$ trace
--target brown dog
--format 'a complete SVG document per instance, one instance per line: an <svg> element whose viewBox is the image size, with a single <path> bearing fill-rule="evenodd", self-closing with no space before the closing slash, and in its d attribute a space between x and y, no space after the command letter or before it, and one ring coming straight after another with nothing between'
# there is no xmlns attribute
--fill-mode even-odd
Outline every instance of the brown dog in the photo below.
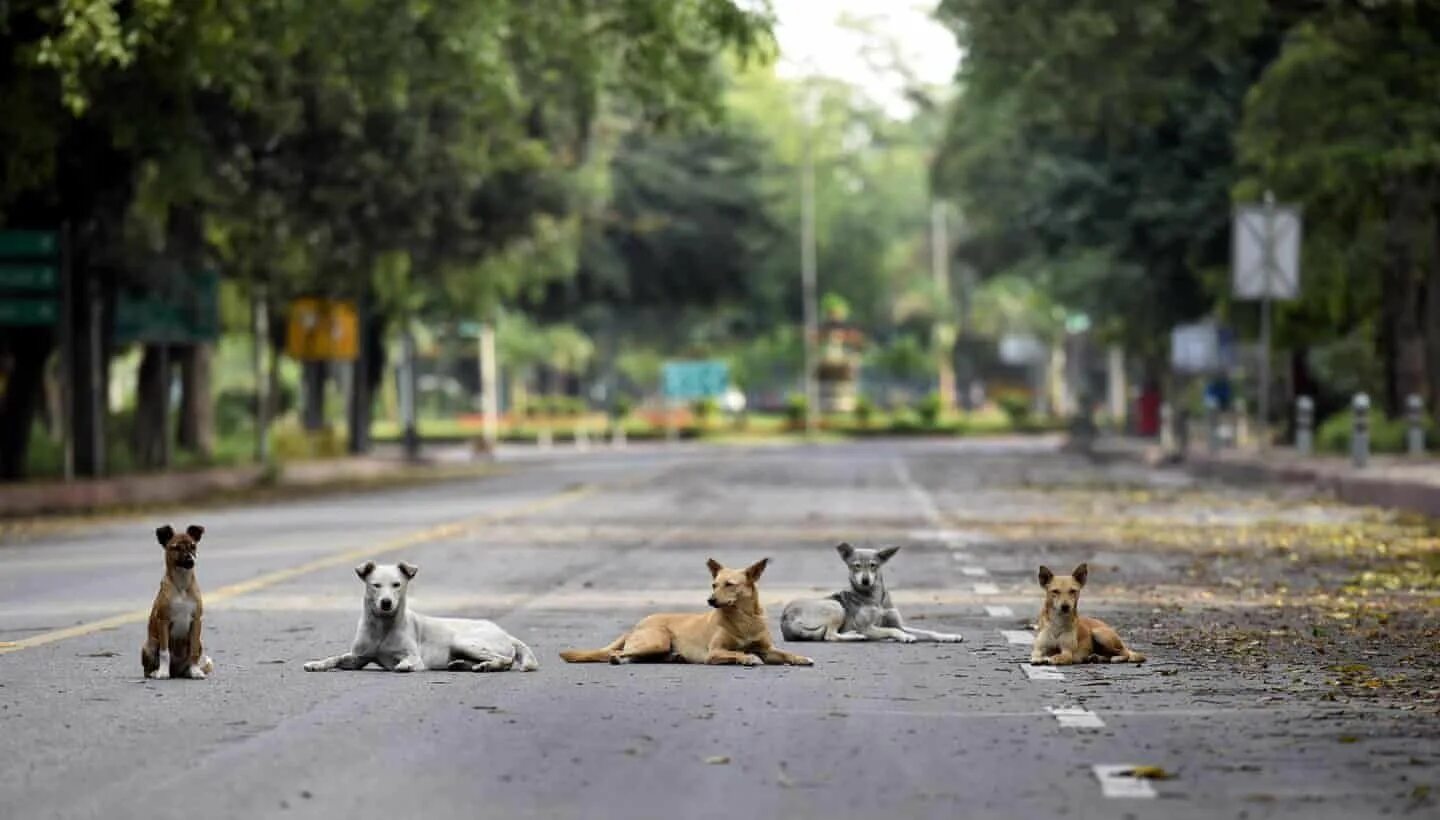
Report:
<svg viewBox="0 0 1440 820"><path fill-rule="evenodd" d="M1144 662L1145 656L1127 648L1115 630L1100 620L1078 615L1078 597L1088 578L1088 564L1082 563L1068 576L1057 576L1046 566L1039 567L1038 579L1046 594L1030 659L1031 664L1065 665L1090 662Z"/></svg>
<svg viewBox="0 0 1440 820"><path fill-rule="evenodd" d="M204 532L203 526L191 525L181 534L168 525L156 529L157 540L165 549L166 571L153 604L148 624L147 640L142 648L142 666L145 677L165 677L160 655L168 650L168 676L204 679L213 669L213 661L203 654L201 635L203 604L194 572L197 545Z"/></svg>
<svg viewBox="0 0 1440 820"><path fill-rule="evenodd" d="M713 610L707 613L664 613L647 616L605 648L594 650L569 650L559 653L566 662L594 662L627 663L635 659L714 664L736 664L750 666L765 664L813 665L812 659L783 651L773 645L764 611L760 604L755 584L767 565L767 558L742 570L727 569L712 558L706 561L712 576L712 593L708 601Z"/></svg>

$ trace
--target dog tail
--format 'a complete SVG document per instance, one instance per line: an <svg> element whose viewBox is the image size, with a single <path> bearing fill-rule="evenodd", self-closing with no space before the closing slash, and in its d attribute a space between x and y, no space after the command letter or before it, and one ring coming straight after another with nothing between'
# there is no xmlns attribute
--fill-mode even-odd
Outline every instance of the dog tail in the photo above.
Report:
<svg viewBox="0 0 1440 820"><path fill-rule="evenodd" d="M529 646L517 639L514 641L515 647L515 663L513 668L517 671L536 671L539 667L538 659Z"/></svg>
<svg viewBox="0 0 1440 820"><path fill-rule="evenodd" d="M609 662L613 653L620 650L624 645L629 633L624 633L605 648L593 650L564 650L559 653L562 659L571 663L600 663Z"/></svg>

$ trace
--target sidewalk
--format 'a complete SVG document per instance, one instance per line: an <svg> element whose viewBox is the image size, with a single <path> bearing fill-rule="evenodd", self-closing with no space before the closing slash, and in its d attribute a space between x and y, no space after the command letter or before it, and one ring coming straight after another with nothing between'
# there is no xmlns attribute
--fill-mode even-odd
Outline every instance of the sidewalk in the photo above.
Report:
<svg viewBox="0 0 1440 820"><path fill-rule="evenodd" d="M1276 447L1262 454L1253 450L1224 449L1212 454L1202 446L1192 446L1181 466L1194 474L1238 482L1308 483L1331 493L1339 500L1349 503L1387 507L1440 517L1440 457L1372 456L1366 468L1353 467L1348 458L1329 455L1300 456L1291 448ZM1098 454L1126 457L1158 464L1162 460L1159 444L1151 440L1111 438L1098 441L1094 449Z"/></svg>
<svg viewBox="0 0 1440 820"><path fill-rule="evenodd" d="M74 480L69 482L54 480L0 484L0 519L49 514L85 513L103 509L184 503L261 490L310 490L341 489L369 484L464 475L483 468L448 455L413 463L389 454L286 463L276 472L267 473L264 467L254 465Z"/></svg>

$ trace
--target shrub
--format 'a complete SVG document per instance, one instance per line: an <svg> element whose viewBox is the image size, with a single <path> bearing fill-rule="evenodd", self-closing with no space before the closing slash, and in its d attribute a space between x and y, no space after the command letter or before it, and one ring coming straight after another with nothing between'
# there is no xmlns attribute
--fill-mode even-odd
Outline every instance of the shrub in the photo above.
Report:
<svg viewBox="0 0 1440 820"><path fill-rule="evenodd" d="M1021 395L1007 395L999 397L997 402L1012 428L1017 429L1022 429L1028 426L1031 410L1030 403L1027 398Z"/></svg>
<svg viewBox="0 0 1440 820"><path fill-rule="evenodd" d="M785 404L785 415L788 425L793 428L804 427L807 411L807 400L804 394L792 393L787 398Z"/></svg>
<svg viewBox="0 0 1440 820"><path fill-rule="evenodd" d="M691 409L696 419L703 428L709 421L718 411L718 403L716 399L712 397L707 396L694 400L691 405Z"/></svg>
<svg viewBox="0 0 1440 820"><path fill-rule="evenodd" d="M1394 419L1372 410L1370 416L1370 451L1376 453L1404 453L1407 449L1408 422L1404 418ZM1321 424L1315 435L1317 450L1334 453L1349 453L1353 424L1351 411L1347 409L1328 418ZM1434 420L1427 416L1423 421L1427 446L1433 449L1437 440Z"/></svg>
<svg viewBox="0 0 1440 820"><path fill-rule="evenodd" d="M914 410L922 425L928 428L934 428L939 420L941 409L941 399L938 393L931 393L919 399L915 404Z"/></svg>
<svg viewBox="0 0 1440 820"><path fill-rule="evenodd" d="M867 397L862 395L858 397L853 411L856 422L862 427L869 427L874 413L874 406L872 401Z"/></svg>

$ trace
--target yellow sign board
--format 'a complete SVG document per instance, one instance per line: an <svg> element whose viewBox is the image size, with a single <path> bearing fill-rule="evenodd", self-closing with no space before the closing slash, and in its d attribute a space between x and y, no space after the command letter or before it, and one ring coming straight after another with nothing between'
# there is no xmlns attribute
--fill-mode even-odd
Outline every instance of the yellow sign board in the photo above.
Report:
<svg viewBox="0 0 1440 820"><path fill-rule="evenodd" d="M352 361L358 357L358 315L352 302L308 297L294 300L290 307L286 341L286 353L292 358L302 361Z"/></svg>

